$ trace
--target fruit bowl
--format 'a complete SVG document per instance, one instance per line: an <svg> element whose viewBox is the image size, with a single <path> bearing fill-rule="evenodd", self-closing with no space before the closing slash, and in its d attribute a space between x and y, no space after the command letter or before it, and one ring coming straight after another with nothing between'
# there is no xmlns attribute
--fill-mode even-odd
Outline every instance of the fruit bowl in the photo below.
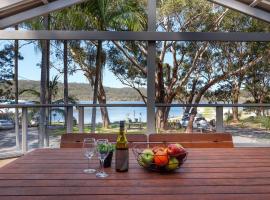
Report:
<svg viewBox="0 0 270 200"><path fill-rule="evenodd" d="M139 165L143 167L148 170L162 172L172 172L179 168L183 164L187 157L187 152L181 145L177 143L172 143L157 142L153 143L133 143L132 148L133 153Z"/></svg>

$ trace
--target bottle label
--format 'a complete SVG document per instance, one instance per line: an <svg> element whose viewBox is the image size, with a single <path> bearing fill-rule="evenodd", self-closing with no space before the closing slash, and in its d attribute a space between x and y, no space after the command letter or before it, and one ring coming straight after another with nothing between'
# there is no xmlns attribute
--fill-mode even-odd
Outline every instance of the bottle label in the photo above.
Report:
<svg viewBox="0 0 270 200"><path fill-rule="evenodd" d="M116 170L121 171L127 171L129 166L129 153L128 149L117 149L116 152Z"/></svg>

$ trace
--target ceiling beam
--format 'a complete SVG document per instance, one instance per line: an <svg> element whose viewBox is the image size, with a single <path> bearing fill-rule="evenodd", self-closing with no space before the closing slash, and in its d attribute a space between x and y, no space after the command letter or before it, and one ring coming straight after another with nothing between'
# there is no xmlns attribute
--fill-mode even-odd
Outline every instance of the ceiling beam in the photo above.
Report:
<svg viewBox="0 0 270 200"><path fill-rule="evenodd" d="M52 12L80 3L86 0L58 0L51 3L28 10L14 15L0 20L0 29L4 29L22 22L39 16L45 15Z"/></svg>
<svg viewBox="0 0 270 200"><path fill-rule="evenodd" d="M24 0L2 0L1 2L0 9L1 9L5 8L10 7L16 4L22 3Z"/></svg>
<svg viewBox="0 0 270 200"><path fill-rule="evenodd" d="M264 21L270 23L270 13L250 6L235 0L207 0L209 1L220 5L226 7L240 12Z"/></svg>
<svg viewBox="0 0 270 200"><path fill-rule="evenodd" d="M48 4L49 3L48 0L41 0L44 4Z"/></svg>
<svg viewBox="0 0 270 200"><path fill-rule="evenodd" d="M127 41L129 40L134 41L225 41L237 42L246 41L270 41L270 33L261 33L237 32L179 32L120 32L98 31L49 31L45 30L39 31L14 31L0 30L0 40L58 40L104 40Z"/></svg>
<svg viewBox="0 0 270 200"><path fill-rule="evenodd" d="M255 7L257 5L264 0L254 0L250 5L251 7Z"/></svg>

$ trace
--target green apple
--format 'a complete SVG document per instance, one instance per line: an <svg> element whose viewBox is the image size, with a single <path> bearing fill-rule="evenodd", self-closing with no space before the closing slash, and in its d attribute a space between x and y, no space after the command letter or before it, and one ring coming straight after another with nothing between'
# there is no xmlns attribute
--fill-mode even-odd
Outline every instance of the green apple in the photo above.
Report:
<svg viewBox="0 0 270 200"><path fill-rule="evenodd" d="M140 154L142 162L146 165L148 166L152 164L153 163L154 155L154 151L153 153L152 149L146 149Z"/></svg>
<svg viewBox="0 0 270 200"><path fill-rule="evenodd" d="M175 157L171 157L168 164L165 166L167 170L171 171L177 169L179 164L179 162Z"/></svg>

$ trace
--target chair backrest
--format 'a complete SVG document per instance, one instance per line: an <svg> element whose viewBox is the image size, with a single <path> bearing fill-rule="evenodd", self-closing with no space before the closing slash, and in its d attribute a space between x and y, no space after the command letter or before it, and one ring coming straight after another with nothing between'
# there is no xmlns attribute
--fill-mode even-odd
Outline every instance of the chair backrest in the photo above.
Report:
<svg viewBox="0 0 270 200"><path fill-rule="evenodd" d="M180 143L183 147L190 148L231 148L235 147L233 146L232 135L228 133L213 133L215 134L209 133L205 133L207 134L201 133L186 133L188 134L182 133L178 133L180 134L150 134L149 137L149 142L176 142Z"/></svg>
<svg viewBox="0 0 270 200"><path fill-rule="evenodd" d="M82 148L83 144L83 140L86 138L105 139L105 138L109 140L111 142L116 142L117 136L117 134L105 134L83 133L70 133L68 134L63 134L61 137L60 148ZM127 139L130 143L132 145L132 142L147 142L147 136L144 134L127 134Z"/></svg>

